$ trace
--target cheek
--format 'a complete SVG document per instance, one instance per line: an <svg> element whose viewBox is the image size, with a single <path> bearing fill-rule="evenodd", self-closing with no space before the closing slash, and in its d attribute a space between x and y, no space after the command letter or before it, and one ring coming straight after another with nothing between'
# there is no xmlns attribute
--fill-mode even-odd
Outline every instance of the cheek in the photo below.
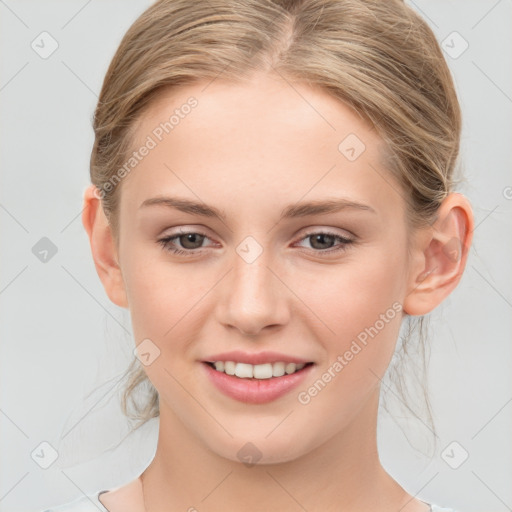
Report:
<svg viewBox="0 0 512 512"><path fill-rule="evenodd" d="M316 308L325 324L330 328L320 340L323 345L326 357L322 362L314 379L299 391L297 398L308 418L323 417L329 426L326 435L331 435L348 424L374 393L387 369L394 351L402 319L401 301L404 277L404 262L391 251L386 257L380 250L381 256L368 252L368 258L361 258L337 269L330 278L324 280L323 292L309 297L312 301L312 309Z"/></svg>
<svg viewBox="0 0 512 512"><path fill-rule="evenodd" d="M323 276L320 274L311 280L308 295L308 304L325 322L334 331L333 336L340 336L345 339L347 334L353 336L366 327L372 325L384 314L390 310L396 311L397 307L392 305L402 301L405 287L405 258L397 254L392 248L387 251L381 247L371 251L360 251L356 256L337 266Z"/></svg>
<svg viewBox="0 0 512 512"><path fill-rule="evenodd" d="M184 318L187 312L197 300L193 291L193 283L184 284L178 275L159 271L156 264L151 268L142 269L139 267L130 272L130 277L126 280L132 321L137 340L141 337L148 337L158 341L162 340L179 328L180 319Z"/></svg>
<svg viewBox="0 0 512 512"><path fill-rule="evenodd" d="M155 261L154 253L150 264L144 264L144 254L134 254L125 260L124 272L135 344L146 343L145 347L150 347L149 352L158 356L143 368L153 385L162 394L162 399L171 404L178 410L182 401L187 399L182 387L191 388L193 381L189 382L187 368L193 358L192 350L194 341L200 337L201 324L197 316L198 301L205 292L201 290L198 273L182 272L178 271L176 266L163 261ZM148 338L154 345L148 344Z"/></svg>
<svg viewBox="0 0 512 512"><path fill-rule="evenodd" d="M348 404L354 399L354 406L378 383L385 373L394 351L402 319L402 294L405 284L405 250L402 255L391 247L388 251L383 251L382 246L377 250L360 251L357 258L337 267L327 278L322 279L324 286L312 288L316 293L308 295L308 306L319 315L322 321L329 329L322 329L326 334L320 338L326 357L319 368L320 374L329 373L324 377L334 384L319 402L333 400Z"/></svg>
<svg viewBox="0 0 512 512"><path fill-rule="evenodd" d="M179 350L183 352L187 345L189 339L193 339L196 331L201 327L196 314L201 308L201 298L215 284L215 276L210 276L206 273L194 271L193 265L178 265L165 260L165 254L155 256L155 251L141 248L127 253L123 261L123 272L136 344L146 338L153 340L162 351Z"/></svg>

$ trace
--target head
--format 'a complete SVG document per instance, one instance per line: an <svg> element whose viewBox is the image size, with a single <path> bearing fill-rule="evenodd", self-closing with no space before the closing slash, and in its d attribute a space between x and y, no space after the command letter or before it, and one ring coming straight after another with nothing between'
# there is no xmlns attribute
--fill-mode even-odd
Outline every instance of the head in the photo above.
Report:
<svg viewBox="0 0 512 512"><path fill-rule="evenodd" d="M458 284L464 268L474 226L468 200L453 191L462 120L451 76L434 35L423 20L400 1L344 0L186 2L158 1L142 14L126 34L107 72L94 118L95 142L91 159L91 187L86 191L83 221L90 238L95 265L110 300L130 311L136 344L141 347L149 364L133 363L138 366L131 387L148 379L157 391L147 405L146 417L163 413L211 451L233 460L246 441L257 445L268 463L295 459L345 431L362 418L370 426L375 420L380 384L393 355L402 321L408 317L423 317L439 305ZM248 403L221 393L209 380L214 357L233 350L252 354L270 351L308 363L299 387L268 403ZM294 417L268 435L291 409Z"/></svg>

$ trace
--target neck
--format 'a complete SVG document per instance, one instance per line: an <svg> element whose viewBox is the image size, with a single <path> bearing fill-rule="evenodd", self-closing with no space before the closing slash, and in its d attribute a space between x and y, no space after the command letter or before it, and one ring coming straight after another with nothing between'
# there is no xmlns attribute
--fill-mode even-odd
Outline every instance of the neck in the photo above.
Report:
<svg viewBox="0 0 512 512"><path fill-rule="evenodd" d="M299 458L289 462L275 464L247 466L221 457L200 443L194 435L161 402L159 438L155 457L144 473L144 494L147 512L162 512L172 510L197 510L213 512L243 510L248 512L265 510L296 511L301 508L309 512L320 511L355 511L386 510L386 504L396 505L404 501L405 491L382 469L377 450L376 427L379 394L377 390L353 421L342 432L338 433L314 450Z"/></svg>

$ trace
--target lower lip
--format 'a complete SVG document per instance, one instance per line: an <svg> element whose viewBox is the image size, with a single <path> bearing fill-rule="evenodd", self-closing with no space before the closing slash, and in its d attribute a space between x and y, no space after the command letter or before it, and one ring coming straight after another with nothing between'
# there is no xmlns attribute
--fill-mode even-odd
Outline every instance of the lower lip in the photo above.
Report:
<svg viewBox="0 0 512 512"><path fill-rule="evenodd" d="M288 393L299 385L306 377L314 365L308 365L298 372L288 375L266 379L246 379L228 375L223 372L219 372L206 363L202 363L211 382L223 393L231 398L241 402L253 404L261 404L273 401Z"/></svg>

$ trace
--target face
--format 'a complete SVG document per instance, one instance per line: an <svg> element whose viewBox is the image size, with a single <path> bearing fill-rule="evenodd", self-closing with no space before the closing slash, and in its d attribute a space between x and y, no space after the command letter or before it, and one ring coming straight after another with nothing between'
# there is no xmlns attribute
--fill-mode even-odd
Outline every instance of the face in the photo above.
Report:
<svg viewBox="0 0 512 512"><path fill-rule="evenodd" d="M122 182L119 215L119 259L136 342L145 354L147 374L160 395L161 423L185 430L207 450L234 461L240 458L239 450L250 441L265 462L289 461L303 456L362 420L364 408L378 397L379 383L392 357L402 317L401 305L407 292L409 267L407 215L400 189L382 163L383 146L379 136L356 113L321 90L264 75L242 85L217 81L185 86L162 95L144 115L138 127L134 151L142 147L136 163Z"/></svg>

